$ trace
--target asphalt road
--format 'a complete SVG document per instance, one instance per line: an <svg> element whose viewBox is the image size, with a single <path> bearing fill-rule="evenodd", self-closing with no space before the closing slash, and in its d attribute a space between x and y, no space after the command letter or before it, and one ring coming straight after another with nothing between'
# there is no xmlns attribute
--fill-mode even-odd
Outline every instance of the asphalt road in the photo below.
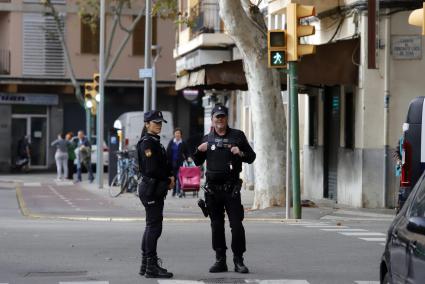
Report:
<svg viewBox="0 0 425 284"><path fill-rule="evenodd" d="M318 220L305 221L296 225L280 222L246 222L247 249L245 260L252 273L243 275L232 272L216 274L208 273L209 266L214 262L214 254L211 249L210 228L208 222L166 222L159 244L159 256L164 260L164 266L176 275L171 281L145 279L137 274L140 262L140 240L144 226L144 222L106 222L29 219L22 217L16 199L16 192L14 188L4 188L0 187L0 283L17 284L51 284L66 283L103 284L112 283L125 284L143 283L180 284L217 283L310 284L379 283L379 262L383 249L382 243L389 221L366 221L362 220L352 221ZM228 250L228 268L233 269L231 250ZM230 247L229 229L227 226L228 246Z"/></svg>

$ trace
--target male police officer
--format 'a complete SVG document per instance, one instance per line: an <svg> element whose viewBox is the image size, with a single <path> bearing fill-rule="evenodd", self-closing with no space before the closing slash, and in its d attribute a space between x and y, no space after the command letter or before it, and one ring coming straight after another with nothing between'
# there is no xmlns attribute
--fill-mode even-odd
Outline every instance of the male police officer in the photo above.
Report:
<svg viewBox="0 0 425 284"><path fill-rule="evenodd" d="M224 272L228 270L226 262L226 247L224 223L224 213L226 210L230 223L232 238L231 246L234 256L235 271L241 273L249 273L248 268L244 265L243 258L243 254L246 250L245 232L242 222L244 215L244 210L242 205L240 196L241 182L239 175L242 169L242 162L251 163L255 160L256 155L249 144L245 135L242 131L228 127L228 109L222 105L218 104L212 109L212 122L213 126L210 133L203 137L202 144L200 144L194 154L194 160L197 165L201 165L207 159L206 184L206 190L205 195L207 207L211 222L212 234L212 246L216 253L216 262L210 269L210 273L220 272Z"/></svg>

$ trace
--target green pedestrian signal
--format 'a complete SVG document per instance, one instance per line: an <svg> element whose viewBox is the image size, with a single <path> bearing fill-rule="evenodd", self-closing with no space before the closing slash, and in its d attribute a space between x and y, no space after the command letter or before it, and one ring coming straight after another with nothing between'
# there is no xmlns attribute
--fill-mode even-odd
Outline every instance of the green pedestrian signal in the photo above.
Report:
<svg viewBox="0 0 425 284"><path fill-rule="evenodd" d="M286 30L269 30L268 33L268 68L286 68Z"/></svg>
<svg viewBox="0 0 425 284"><path fill-rule="evenodd" d="M286 67L285 56L285 52L283 51L272 51L270 52L271 60L271 67L279 67L283 68Z"/></svg>

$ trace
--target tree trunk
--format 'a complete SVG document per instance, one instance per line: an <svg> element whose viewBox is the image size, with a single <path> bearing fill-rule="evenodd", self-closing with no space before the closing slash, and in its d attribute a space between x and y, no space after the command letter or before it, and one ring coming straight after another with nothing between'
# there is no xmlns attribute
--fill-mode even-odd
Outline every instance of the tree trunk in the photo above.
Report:
<svg viewBox="0 0 425 284"><path fill-rule="evenodd" d="M254 163L255 181L255 193L253 209L261 209L273 206L284 206L285 198L284 192L285 186L286 152L286 121L281 94L280 79L278 71L267 67L267 43L266 26L259 10L254 6L249 6L245 0L219 0L220 10L220 15L230 36L232 37L240 51L244 62L244 69L247 82L255 137L254 149L258 156Z"/></svg>

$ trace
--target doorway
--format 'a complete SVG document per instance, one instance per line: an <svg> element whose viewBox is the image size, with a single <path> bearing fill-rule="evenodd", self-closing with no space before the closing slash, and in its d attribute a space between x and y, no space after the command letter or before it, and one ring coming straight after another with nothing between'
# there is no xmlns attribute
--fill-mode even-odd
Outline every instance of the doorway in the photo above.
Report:
<svg viewBox="0 0 425 284"><path fill-rule="evenodd" d="M324 92L324 198L335 200L337 200L338 154L340 142L340 109L341 105L340 100L340 87L325 87Z"/></svg>
<svg viewBox="0 0 425 284"><path fill-rule="evenodd" d="M12 155L12 164L16 159L18 150L17 148L19 140L26 136L30 144L30 167L37 169L43 169L47 168L48 152L48 126L47 128L48 119L47 115L38 115L16 114L12 114Z"/></svg>

